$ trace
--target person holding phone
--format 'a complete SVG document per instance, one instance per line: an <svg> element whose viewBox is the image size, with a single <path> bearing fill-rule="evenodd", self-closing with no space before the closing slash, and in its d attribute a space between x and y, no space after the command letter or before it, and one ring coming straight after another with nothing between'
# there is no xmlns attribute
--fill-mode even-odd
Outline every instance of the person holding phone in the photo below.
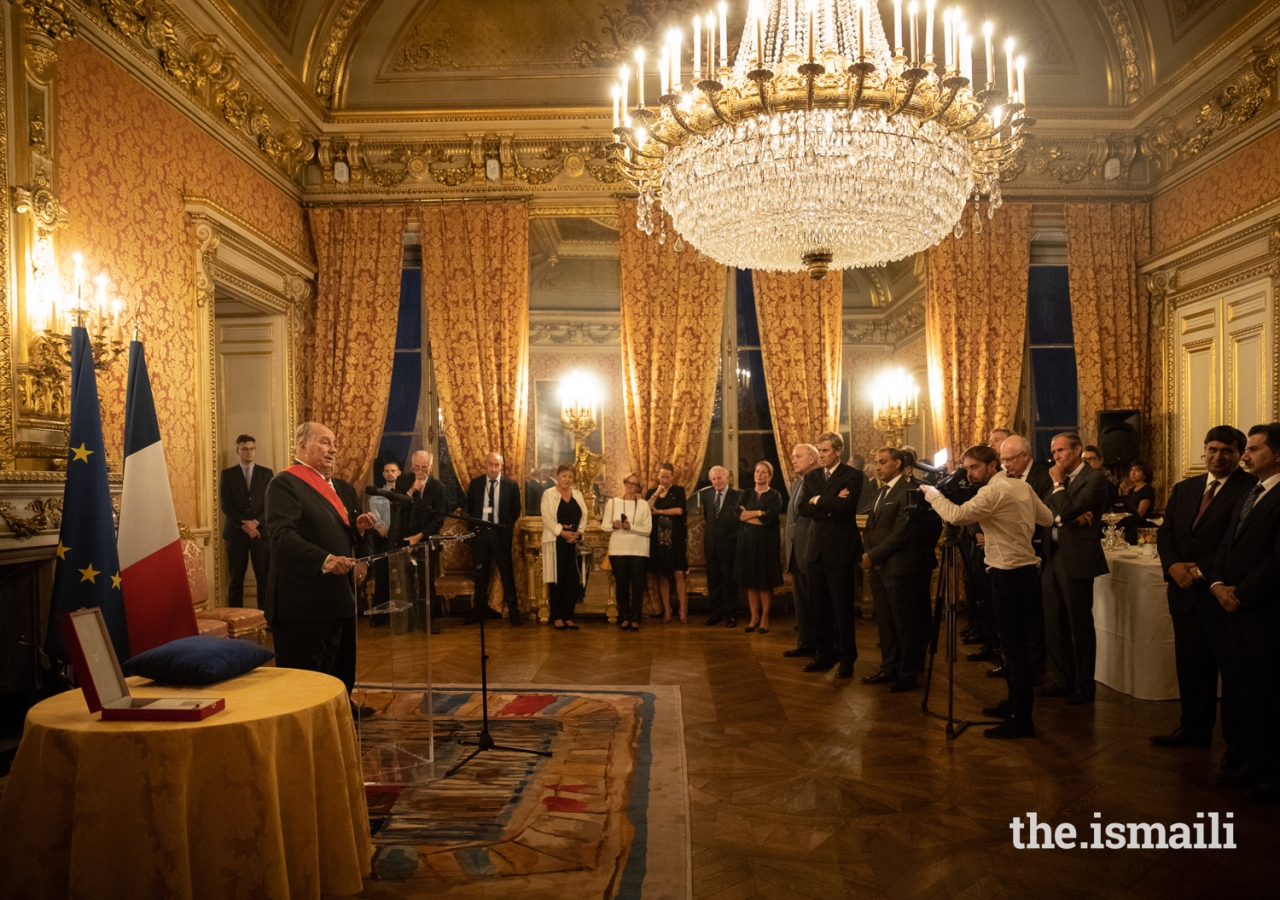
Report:
<svg viewBox="0 0 1280 900"><path fill-rule="evenodd" d="M606 503L601 524L603 530L611 532L608 550L610 563L614 575L619 630L639 631L647 574L652 517L649 505L640 495L641 484L638 474L627 475L623 483L624 491L622 498L610 498Z"/></svg>

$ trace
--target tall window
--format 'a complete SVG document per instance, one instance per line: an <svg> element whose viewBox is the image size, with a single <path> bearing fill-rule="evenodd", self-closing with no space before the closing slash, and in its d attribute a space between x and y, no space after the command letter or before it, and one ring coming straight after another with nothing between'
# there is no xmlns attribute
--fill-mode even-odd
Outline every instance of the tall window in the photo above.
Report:
<svg viewBox="0 0 1280 900"><path fill-rule="evenodd" d="M1031 266L1029 276L1028 299L1028 330L1032 439L1036 459L1049 459L1052 437L1059 432L1077 430L1079 426L1076 360L1070 302L1067 266Z"/></svg>
<svg viewBox="0 0 1280 900"><path fill-rule="evenodd" d="M391 384L386 415L376 466L375 478L381 480L381 466L393 461L407 471L410 455L423 447L418 417L423 380L422 273L420 266L406 266L402 271L399 308Z"/></svg>

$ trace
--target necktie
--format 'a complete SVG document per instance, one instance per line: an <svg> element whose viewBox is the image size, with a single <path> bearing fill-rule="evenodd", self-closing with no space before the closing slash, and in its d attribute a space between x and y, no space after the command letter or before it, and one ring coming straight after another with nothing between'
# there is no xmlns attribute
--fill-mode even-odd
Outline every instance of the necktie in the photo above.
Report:
<svg viewBox="0 0 1280 900"><path fill-rule="evenodd" d="M723 491L718 491L716 495L715 512L717 519L719 515L722 507L723 495Z"/></svg>
<svg viewBox="0 0 1280 900"><path fill-rule="evenodd" d="M832 472L828 469L824 469L824 482L829 480Z"/></svg>
<svg viewBox="0 0 1280 900"><path fill-rule="evenodd" d="M494 509L494 498L496 481L490 478L488 485L488 502L490 522L496 523L496 509Z"/></svg>
<svg viewBox="0 0 1280 900"><path fill-rule="evenodd" d="M1193 521L1193 529L1196 527L1210 505L1221 483L1215 480L1210 486L1208 490L1203 494L1196 517Z"/></svg>
<svg viewBox="0 0 1280 900"><path fill-rule="evenodd" d="M1258 499L1264 491L1263 485L1259 482L1247 496L1242 507L1235 535L1237 538L1243 530L1247 519Z"/></svg>
<svg viewBox="0 0 1280 900"><path fill-rule="evenodd" d="M877 495L873 510L874 512L878 512L881 503L889 490L887 483L881 489Z"/></svg>
<svg viewBox="0 0 1280 900"><path fill-rule="evenodd" d="M245 477L246 485L247 489L251 490L252 484L252 471L251 467L245 466L243 470Z"/></svg>

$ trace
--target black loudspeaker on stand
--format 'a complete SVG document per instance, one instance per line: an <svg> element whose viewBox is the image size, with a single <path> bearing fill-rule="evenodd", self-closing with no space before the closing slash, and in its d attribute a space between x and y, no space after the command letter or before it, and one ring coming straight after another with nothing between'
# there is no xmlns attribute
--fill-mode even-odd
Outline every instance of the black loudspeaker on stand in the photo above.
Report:
<svg viewBox="0 0 1280 900"><path fill-rule="evenodd" d="M955 717L954 711L954 668L959 648L957 611L960 583L964 572L959 542L959 527L951 525L945 527L942 561L939 569L931 640L921 709L926 714L946 721L946 738L955 739L971 725L998 725L997 721L972 721ZM947 709L945 714L929 710L929 699L935 658L938 650L942 625L946 625L947 697Z"/></svg>
<svg viewBox="0 0 1280 900"><path fill-rule="evenodd" d="M1110 466L1127 466L1141 457L1141 411L1132 409L1098 411L1097 419L1098 448L1104 464Z"/></svg>

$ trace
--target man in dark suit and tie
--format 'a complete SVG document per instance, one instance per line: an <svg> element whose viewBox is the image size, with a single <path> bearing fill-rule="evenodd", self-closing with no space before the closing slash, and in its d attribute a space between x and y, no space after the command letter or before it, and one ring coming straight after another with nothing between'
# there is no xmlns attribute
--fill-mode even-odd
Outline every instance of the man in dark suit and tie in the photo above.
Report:
<svg viewBox="0 0 1280 900"><path fill-rule="evenodd" d="M1238 786L1255 785L1250 796L1262 802L1280 802L1280 588L1280 489L1280 421L1251 427L1242 459L1257 481L1237 503L1213 563L1209 579L1212 593L1229 617L1230 640L1243 665L1241 715L1244 744L1243 760L1223 761L1227 768L1219 779L1220 783Z"/></svg>
<svg viewBox="0 0 1280 900"><path fill-rule="evenodd" d="M1042 575L1046 642L1049 660L1058 682L1040 691L1042 697L1065 696L1069 704L1093 703L1095 691L1096 636L1092 611L1094 578L1109 572L1101 542L1101 517L1106 508L1107 482L1103 474L1087 465L1082 458L1083 445L1077 433L1055 435L1050 447L1056 464L1049 470L1053 488L1043 500L1055 517L1043 539L1044 565Z"/></svg>
<svg viewBox="0 0 1280 900"><path fill-rule="evenodd" d="M1239 696L1240 666L1228 639L1228 615L1211 593L1207 578L1235 508L1258 479L1238 466L1247 439L1243 433L1226 424L1209 430L1204 443L1204 461L1209 473L1186 479L1173 487L1157 537L1157 545L1168 588L1168 602L1174 629L1175 652L1181 709L1180 723L1171 733L1151 737L1151 744L1164 747L1210 747L1216 718L1219 675L1222 680L1222 732L1228 746L1227 757L1232 760L1240 755Z"/></svg>
<svg viewBox="0 0 1280 900"><path fill-rule="evenodd" d="M229 578L227 606L243 607L243 583L251 559L259 593L260 603L268 620L273 618L264 601L269 574L269 549L263 524L265 514L264 505L267 486L273 477L273 470L255 464L256 444L253 435L241 434L235 439L239 463L220 472L219 497L223 520L222 536L226 546Z"/></svg>
<svg viewBox="0 0 1280 900"><path fill-rule="evenodd" d="M807 558L813 520L799 515L798 510L803 496L805 476L817 466L817 448L810 444L798 444L792 449L791 460L796 476L789 489L789 499L784 539L784 556L791 576L796 613L798 634L796 647L782 653L786 658L810 657L814 655L816 643L813 633L812 613L810 607L808 582L805 565L799 562Z"/></svg>
<svg viewBox="0 0 1280 900"><path fill-rule="evenodd" d="M737 625L738 587L735 577L735 566L738 531L741 523L740 514L741 492L729 486L729 473L724 467L715 466L708 472L712 485L702 491L702 507L707 520L704 532L704 547L710 609L711 613L705 624L709 627L723 623L731 629Z"/></svg>
<svg viewBox="0 0 1280 900"><path fill-rule="evenodd" d="M411 471L402 474L396 479L395 491L408 495L414 503L406 509L399 510L396 546L418 547L426 540L440 531L445 519L447 501L443 484L432 476L433 458L428 451L420 450L413 453L411 459ZM415 550L403 570L406 574L408 596L417 605L426 602L430 605L430 633L439 634L439 619L441 614L434 591L434 578L421 551ZM420 609L419 621L425 621L426 617Z"/></svg>
<svg viewBox="0 0 1280 900"><path fill-rule="evenodd" d="M818 438L818 467L807 475L799 514L813 520L807 567L817 653L813 661L804 667L805 672L826 672L838 664L837 678L851 678L857 653L854 625L856 613L855 569L864 551L857 521L857 507L864 477L862 472L840 461L844 442L838 433L826 432Z"/></svg>
<svg viewBox="0 0 1280 900"><path fill-rule="evenodd" d="M270 543L271 563L267 592L274 611L273 635L277 666L323 672L342 680L350 694L356 676L356 589L365 572L355 558L369 552L367 534L376 526L373 513L360 514L358 497L350 484L332 476L336 452L334 432L318 422L300 424L296 436L295 463L271 481L266 493L266 528Z"/></svg>
<svg viewBox="0 0 1280 900"><path fill-rule="evenodd" d="M500 527L472 526L475 534L471 544L476 573L472 612L466 623L473 624L480 622L480 617L488 614L489 586L494 566L498 569L503 589L503 595L511 626L522 625L511 555L513 533L521 514L520 485L503 474L503 456L493 451L484 458L485 474L470 481L467 497L468 516L496 524Z"/></svg>
<svg viewBox="0 0 1280 900"><path fill-rule="evenodd" d="M904 471L906 458L900 449L887 447L877 451L875 462L880 488L872 502L863 538L866 549L862 559L869 567L883 662L878 673L862 678L863 684L889 683L891 693L915 689L929 642L931 573L937 564L934 548L942 527L941 519L918 496L919 486Z"/></svg>

